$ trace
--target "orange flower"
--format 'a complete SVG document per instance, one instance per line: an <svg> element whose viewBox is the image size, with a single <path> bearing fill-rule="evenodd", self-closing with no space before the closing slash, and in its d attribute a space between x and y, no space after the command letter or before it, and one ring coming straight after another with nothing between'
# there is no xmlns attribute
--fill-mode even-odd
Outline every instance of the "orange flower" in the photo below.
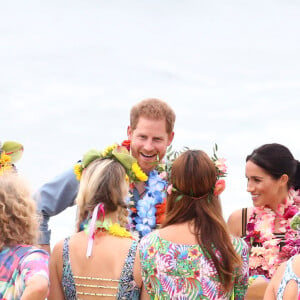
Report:
<svg viewBox="0 0 300 300"><path fill-rule="evenodd" d="M164 203L158 204L156 206L156 223L158 224L162 224L165 218L166 202L166 197L163 202Z"/></svg>
<svg viewBox="0 0 300 300"><path fill-rule="evenodd" d="M130 209L133 213L137 213L137 209L135 207L131 207Z"/></svg>
<svg viewBox="0 0 300 300"><path fill-rule="evenodd" d="M131 141L129 140L125 140L122 142L122 146L126 147L129 152L130 149L130 145Z"/></svg>

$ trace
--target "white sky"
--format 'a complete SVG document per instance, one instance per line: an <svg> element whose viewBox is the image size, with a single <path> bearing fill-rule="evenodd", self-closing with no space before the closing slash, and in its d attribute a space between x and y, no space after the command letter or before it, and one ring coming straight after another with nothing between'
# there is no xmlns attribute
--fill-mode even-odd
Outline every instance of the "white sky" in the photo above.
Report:
<svg viewBox="0 0 300 300"><path fill-rule="evenodd" d="M177 115L174 148L180 149L184 146L203 149L211 154L214 143L219 145L219 156L227 159L228 167L227 188L222 196L225 218L236 208L251 204L246 188L244 175L245 157L256 147L268 142L279 142L288 146L296 158L300 158L299 126L300 94L300 4L297 0L279 1L233 1L168 0L104 1L55 0L43 3L34 0L1 1L0 14L0 97L1 101L0 140L16 140L23 143L25 149L22 161L18 163L19 170L29 178L34 189L73 164L87 150L92 147L103 148L107 145L125 139L131 106L139 100L149 97L157 97L165 100L173 107ZM73 228L74 209L52 220L53 240L61 238Z"/></svg>

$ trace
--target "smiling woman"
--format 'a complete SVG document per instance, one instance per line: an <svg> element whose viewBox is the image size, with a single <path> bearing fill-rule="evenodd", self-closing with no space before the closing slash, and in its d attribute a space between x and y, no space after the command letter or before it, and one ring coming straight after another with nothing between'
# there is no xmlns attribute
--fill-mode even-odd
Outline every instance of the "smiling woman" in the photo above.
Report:
<svg viewBox="0 0 300 300"><path fill-rule="evenodd" d="M247 190L251 194L254 208L246 208L233 212L228 221L229 228L233 234L244 237L251 248L249 261L250 285L247 294L247 299L254 299L257 297L262 297L269 281L280 264L288 259L293 255L300 252L300 249L295 242L298 237L298 232L290 227L291 219L298 211L297 200L300 187L300 165L299 161L295 160L289 149L282 145L274 143L272 144L266 144L254 150L246 159L246 177L248 181Z"/></svg>

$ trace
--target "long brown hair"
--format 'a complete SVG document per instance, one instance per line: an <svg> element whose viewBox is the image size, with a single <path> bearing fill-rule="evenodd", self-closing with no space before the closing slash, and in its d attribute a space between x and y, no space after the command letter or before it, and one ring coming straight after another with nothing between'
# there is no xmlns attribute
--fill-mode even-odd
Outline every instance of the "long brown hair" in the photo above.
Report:
<svg viewBox="0 0 300 300"><path fill-rule="evenodd" d="M172 166L170 182L176 190L167 198L166 217L162 227L191 221L194 226L193 231L198 243L204 251L213 261L221 282L226 290L229 291L233 282L233 274L235 267L241 266L241 259L237 254L233 246L231 238L227 229L226 223L222 215L221 205L218 197L213 195L213 188L216 182L217 176L217 171L215 165L205 152L198 150L187 150L178 157L174 162ZM216 250L220 252L221 258L217 256Z"/></svg>

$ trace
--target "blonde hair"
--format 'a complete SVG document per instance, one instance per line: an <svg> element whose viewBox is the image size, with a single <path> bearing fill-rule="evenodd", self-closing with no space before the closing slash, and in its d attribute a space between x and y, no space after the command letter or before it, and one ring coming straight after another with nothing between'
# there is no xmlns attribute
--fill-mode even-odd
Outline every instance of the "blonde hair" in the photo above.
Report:
<svg viewBox="0 0 300 300"><path fill-rule="evenodd" d="M118 162L112 159L104 159L97 159L90 164L84 171L81 179L78 194L75 200L78 206L77 229L79 232L80 224L91 215L96 205L101 202L104 206L105 214L119 210L119 219L122 226L127 220L125 198L128 191L128 185L126 181L126 172L122 165Z"/></svg>
<svg viewBox="0 0 300 300"><path fill-rule="evenodd" d="M29 186L25 179L14 173L9 172L0 177L0 250L5 246L13 246L19 244L27 244L31 245L36 244L38 235L38 216L36 212L36 205L34 201L31 197Z"/></svg>

